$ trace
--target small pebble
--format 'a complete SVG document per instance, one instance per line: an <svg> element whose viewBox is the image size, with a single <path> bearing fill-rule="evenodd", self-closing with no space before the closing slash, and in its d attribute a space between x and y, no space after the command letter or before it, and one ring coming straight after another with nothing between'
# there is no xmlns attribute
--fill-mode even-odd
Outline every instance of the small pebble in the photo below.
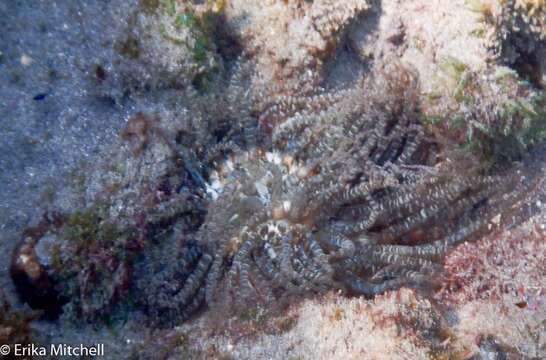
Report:
<svg viewBox="0 0 546 360"><path fill-rule="evenodd" d="M21 64L24 66L30 66L32 64L33 60L31 57L25 54L23 54L20 59Z"/></svg>

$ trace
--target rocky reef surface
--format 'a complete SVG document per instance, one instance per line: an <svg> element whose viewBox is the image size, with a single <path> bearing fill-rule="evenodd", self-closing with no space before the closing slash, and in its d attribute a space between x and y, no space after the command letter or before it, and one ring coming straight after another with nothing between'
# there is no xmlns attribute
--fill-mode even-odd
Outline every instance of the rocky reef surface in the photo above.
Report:
<svg viewBox="0 0 546 360"><path fill-rule="evenodd" d="M382 359L539 359L546 356L546 72L546 5L543 1L251 0L182 1L178 0L6 2L0 4L2 38L0 42L0 150L0 253L3 258L0 273L0 339L2 343L105 344L106 359L232 358L237 359Z"/></svg>

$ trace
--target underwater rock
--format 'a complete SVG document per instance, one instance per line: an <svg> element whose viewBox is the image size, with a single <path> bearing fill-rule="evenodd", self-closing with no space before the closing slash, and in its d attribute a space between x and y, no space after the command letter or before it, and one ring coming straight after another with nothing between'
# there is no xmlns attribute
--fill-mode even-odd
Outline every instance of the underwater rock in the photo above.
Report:
<svg viewBox="0 0 546 360"><path fill-rule="evenodd" d="M343 36L355 20L366 15L373 2L366 0L353 0L341 2L329 0L301 1L270 1L258 3L246 0L229 1L225 9L225 16L230 29L244 44L243 53L251 57L256 64L257 71L253 76L253 82L263 84L267 89L266 93L274 96L310 91L322 81L325 70L325 63L336 56L336 49L343 44Z"/></svg>

